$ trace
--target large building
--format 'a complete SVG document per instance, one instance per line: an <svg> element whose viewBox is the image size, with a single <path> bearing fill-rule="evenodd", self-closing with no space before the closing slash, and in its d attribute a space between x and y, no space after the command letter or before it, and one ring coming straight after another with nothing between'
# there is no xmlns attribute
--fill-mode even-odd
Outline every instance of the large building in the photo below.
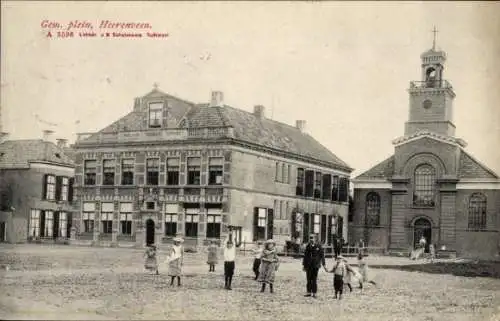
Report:
<svg viewBox="0 0 500 321"><path fill-rule="evenodd" d="M80 209L72 224L77 228L75 243L92 244L106 246L142 246L149 243L167 243L173 236L182 235L190 246L204 245L207 240L217 240L231 233L237 242L251 242L272 237L281 242L292 239L306 239L310 233L318 233L326 243L334 233L347 234L348 191L351 168L304 131L306 121L297 121L295 127L266 118L264 106L255 106L253 113L224 105L222 92L213 92L210 103L196 104L163 93L155 87L151 92L135 100L133 111L97 133L82 134L73 147L76 161L75 178L76 208Z"/></svg>
<svg viewBox="0 0 500 321"><path fill-rule="evenodd" d="M28 241L68 242L72 219L72 204L74 166L72 160L64 154L63 148L45 139L38 139L34 140L8 140L0 143L0 242L21 243Z"/></svg>
<svg viewBox="0 0 500 321"><path fill-rule="evenodd" d="M350 227L350 237L354 240L364 239L369 245L397 251L407 251L415 245L423 235L428 242L459 256L489 257L498 255L500 248L500 182L497 175L465 151L466 143L455 135L455 126L453 122L453 104L455 93L452 86L444 77L445 52L433 48L421 54L422 81L411 81L409 89L409 118L405 125L405 135L393 141L395 148L393 155L354 179L354 210L353 221Z"/></svg>

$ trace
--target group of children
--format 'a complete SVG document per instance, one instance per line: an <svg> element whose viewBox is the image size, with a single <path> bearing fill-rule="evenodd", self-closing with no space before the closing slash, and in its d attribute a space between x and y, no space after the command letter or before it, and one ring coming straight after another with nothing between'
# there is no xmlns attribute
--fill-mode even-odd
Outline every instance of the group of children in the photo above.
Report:
<svg viewBox="0 0 500 321"><path fill-rule="evenodd" d="M340 255L336 256L336 260L333 268L329 271L325 266L325 271L334 274L333 284L335 293L335 299L342 299L344 285L346 285L352 293L353 287L353 283L357 281L361 290L363 290L363 283L377 284L369 278L368 267L365 261L363 253L358 253L358 271L349 265L344 257ZM275 273L278 269L279 265L279 260L275 241L271 239L263 243L259 242L253 251L254 255L253 267L252 268L255 275L255 279L261 283L261 292L265 291L267 285L269 285L269 290L272 294L274 290L273 285L275 278ZM171 278L170 286L173 286L176 278L177 280L177 285L181 287L181 278L183 262L183 249L181 243L184 241L180 238L174 238L174 244L168 253L166 261L168 264L168 274ZM226 242L223 250L224 266L224 289L231 290L232 281L235 269L236 249L231 239ZM157 249L155 245L150 245L145 252L145 269L151 271L158 275L158 270ZM215 272L215 266L218 264L219 248L213 240L208 247L207 252L208 252L207 263L209 267L209 272Z"/></svg>

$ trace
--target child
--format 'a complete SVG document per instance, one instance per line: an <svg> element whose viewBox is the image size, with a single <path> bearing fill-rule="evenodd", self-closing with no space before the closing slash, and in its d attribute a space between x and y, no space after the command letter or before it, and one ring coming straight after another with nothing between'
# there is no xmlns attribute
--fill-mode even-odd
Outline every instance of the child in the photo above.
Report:
<svg viewBox="0 0 500 321"><path fill-rule="evenodd" d="M359 253L358 256L358 261L359 271L361 276L360 281L360 289L363 289L363 283L366 282L376 285L376 284L374 281L369 279L368 268L368 267L365 261L362 253Z"/></svg>
<svg viewBox="0 0 500 321"><path fill-rule="evenodd" d="M352 291L352 283L354 282L354 278L355 279L361 280L361 276L357 272L351 265L347 264L347 260L344 260L346 269L346 275L344 281L344 282L348 287L351 293Z"/></svg>
<svg viewBox="0 0 500 321"><path fill-rule="evenodd" d="M235 268L235 261L236 251L233 243L231 239L229 239L226 244L226 246L224 249L224 267L225 285L225 289L230 290L232 290L231 286Z"/></svg>
<svg viewBox="0 0 500 321"><path fill-rule="evenodd" d="M171 281L170 286L173 286L175 278L177 278L177 282L179 287L181 286L181 277L183 261L183 249L181 244L184 240L176 236L173 240L174 243L167 258L169 269L168 275L171 276Z"/></svg>
<svg viewBox="0 0 500 321"><path fill-rule="evenodd" d="M266 283L269 283L270 293L273 293L273 284L275 277L275 272L278 268L279 261L277 253L275 246L275 242L271 239L265 242L265 246L262 252L262 256L261 260L260 271L258 280L262 283L261 292L265 292Z"/></svg>
<svg viewBox="0 0 500 321"><path fill-rule="evenodd" d="M211 241L209 246L208 249L208 254L207 263L209 266L209 272L215 272L215 266L218 262L218 247L215 243L215 241Z"/></svg>
<svg viewBox="0 0 500 321"><path fill-rule="evenodd" d="M337 299L341 300L343 291L344 281L344 277L346 273L346 266L344 260L344 258L340 255L339 254L336 258L336 263L332 269L332 270L328 271L325 266L325 270L330 273L334 273L334 278L333 283L335 294L335 299Z"/></svg>
<svg viewBox="0 0 500 321"><path fill-rule="evenodd" d="M254 249L253 250L254 257L253 266L253 271L255 276L254 280L257 280L259 276L260 267L261 263L262 253L263 255L262 242L260 241L257 242L257 247Z"/></svg>
<svg viewBox="0 0 500 321"><path fill-rule="evenodd" d="M431 263L433 263L435 258L435 248L434 244L430 244L429 246L430 258Z"/></svg>
<svg viewBox="0 0 500 321"><path fill-rule="evenodd" d="M157 255L156 246L154 245L149 245L146 250L145 255L144 253L145 261L145 269L148 270L155 271L156 275L158 275L159 274L158 269Z"/></svg>

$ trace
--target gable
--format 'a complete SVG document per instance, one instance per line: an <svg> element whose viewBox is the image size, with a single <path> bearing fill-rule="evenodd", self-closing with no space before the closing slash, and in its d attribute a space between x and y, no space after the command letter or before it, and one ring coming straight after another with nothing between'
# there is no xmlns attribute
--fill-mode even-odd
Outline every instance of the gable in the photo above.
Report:
<svg viewBox="0 0 500 321"><path fill-rule="evenodd" d="M459 178L498 178L498 175L475 159L469 154L462 150L461 152L459 164Z"/></svg>

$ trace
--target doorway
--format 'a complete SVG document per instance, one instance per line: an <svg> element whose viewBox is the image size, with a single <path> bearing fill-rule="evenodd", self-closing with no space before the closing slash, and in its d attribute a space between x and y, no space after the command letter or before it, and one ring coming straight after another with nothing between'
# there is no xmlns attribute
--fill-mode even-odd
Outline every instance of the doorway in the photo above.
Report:
<svg viewBox="0 0 500 321"><path fill-rule="evenodd" d="M6 242L6 222L0 222L0 242Z"/></svg>
<svg viewBox="0 0 500 321"><path fill-rule="evenodd" d="M153 220L152 219L148 219L146 222L146 245L148 246L155 243L155 224Z"/></svg>
<svg viewBox="0 0 500 321"><path fill-rule="evenodd" d="M420 218L415 221L414 226L414 249L417 246L422 236L425 238L426 242L425 249L425 253L429 253L429 245L430 245L432 241L431 236L432 238L432 231L431 224L429 220L425 218Z"/></svg>

